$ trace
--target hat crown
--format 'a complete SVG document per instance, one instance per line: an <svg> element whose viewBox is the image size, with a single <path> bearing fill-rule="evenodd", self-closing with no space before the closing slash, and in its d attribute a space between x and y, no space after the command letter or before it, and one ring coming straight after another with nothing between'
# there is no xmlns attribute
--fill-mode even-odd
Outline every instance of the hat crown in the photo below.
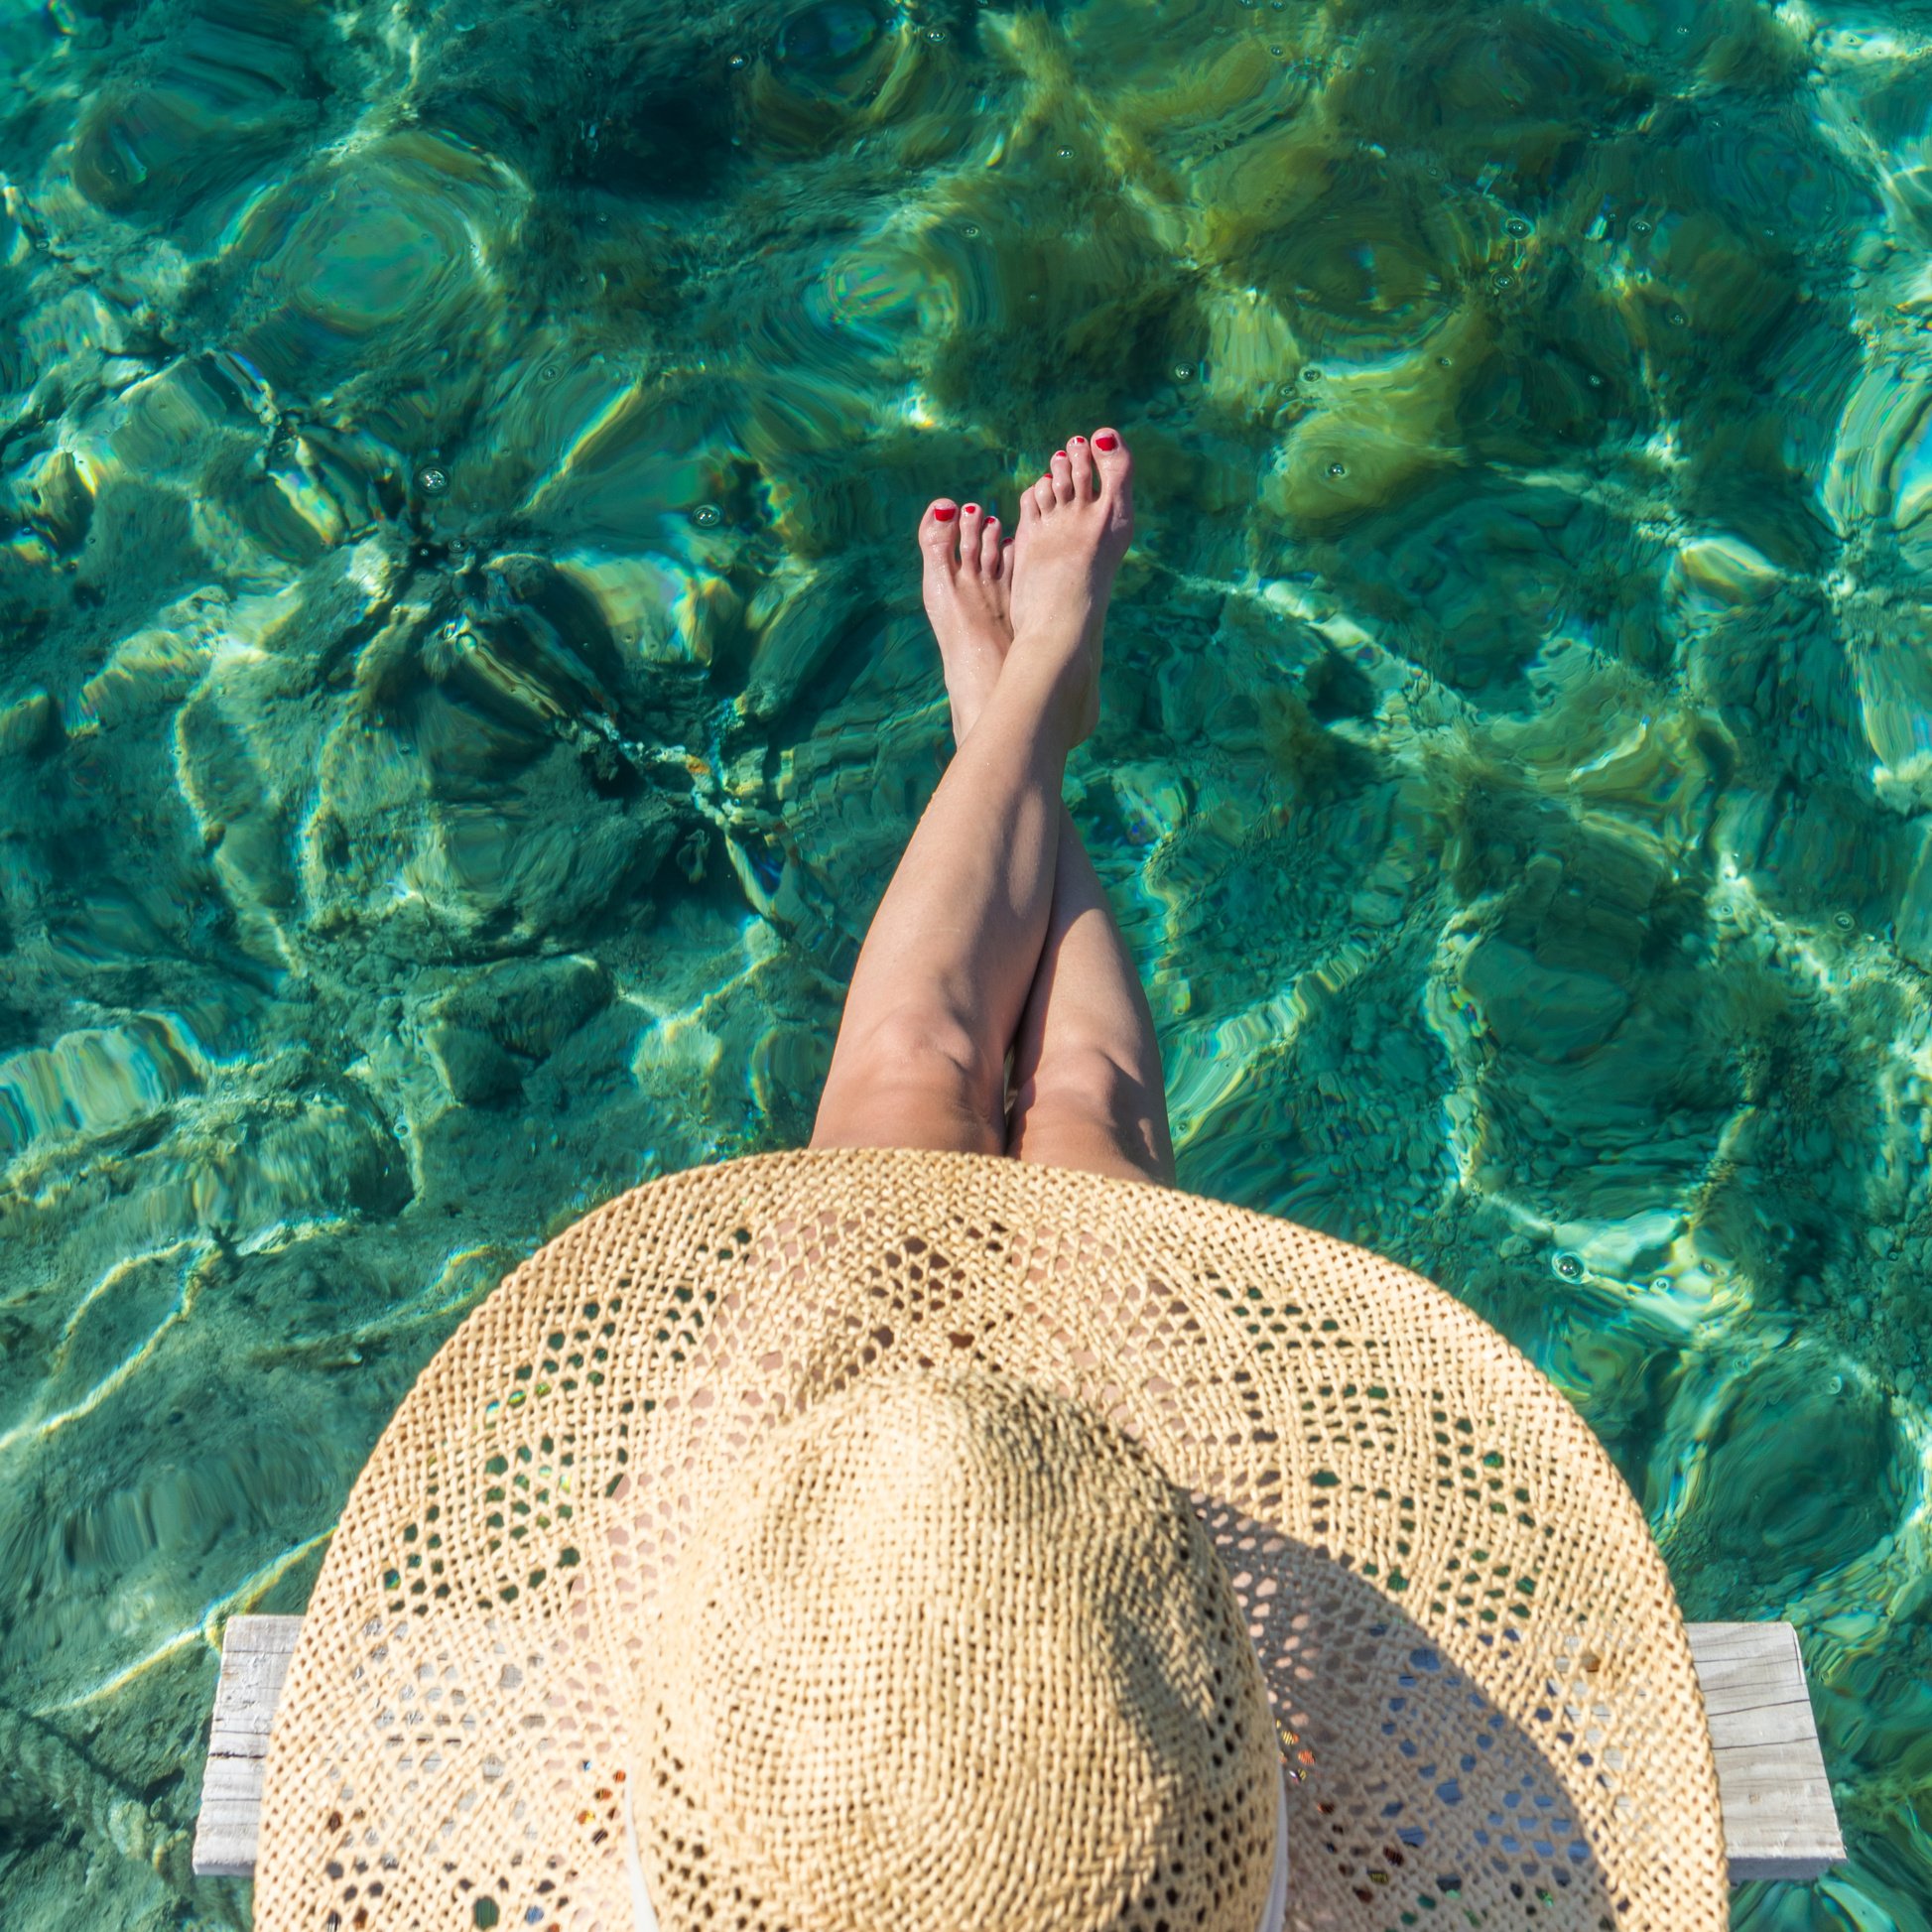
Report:
<svg viewBox="0 0 1932 1932"><path fill-rule="evenodd" d="M743 1482L694 1536L666 1590L641 1692L639 1819L652 1899L666 1930L704 1922L707 1905L754 1928L956 1927L968 1918L1020 1932L1196 1925L1253 1932L1272 1868L1278 1757L1264 1684L1213 1544L1187 1501L1140 1447L1078 1402L982 1368L944 1372L906 1368L824 1397L769 1435Z"/></svg>

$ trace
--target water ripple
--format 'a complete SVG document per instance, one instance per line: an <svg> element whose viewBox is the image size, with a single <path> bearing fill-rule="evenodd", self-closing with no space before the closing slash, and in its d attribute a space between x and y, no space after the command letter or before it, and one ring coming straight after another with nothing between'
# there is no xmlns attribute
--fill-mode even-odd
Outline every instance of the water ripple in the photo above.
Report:
<svg viewBox="0 0 1932 1932"><path fill-rule="evenodd" d="M82 1884L101 1925L246 1922L244 1898L181 1869L220 1622L238 1609L300 1609L353 1473L422 1361L506 1266L581 1211L641 1177L804 1136L857 941L947 751L909 532L936 489L1001 505L1072 429L1116 420L1135 441L1145 509L1112 617L1103 718L1069 791L1142 966L1165 1047L1184 1182L1362 1240L1438 1277L1516 1339L1585 1413L1645 1506L1691 1613L1797 1623L1852 1856L1819 1887L1741 1892L1749 1932L1926 1923L1927 1444L1932 1442L1932 393L1926 23L1915 13L1622 0L1341 11L1276 0L906 12L859 0L704 10L443 0L69 0L0 16L0 1743L20 1768L0 1813L8 1925L64 1927Z"/></svg>

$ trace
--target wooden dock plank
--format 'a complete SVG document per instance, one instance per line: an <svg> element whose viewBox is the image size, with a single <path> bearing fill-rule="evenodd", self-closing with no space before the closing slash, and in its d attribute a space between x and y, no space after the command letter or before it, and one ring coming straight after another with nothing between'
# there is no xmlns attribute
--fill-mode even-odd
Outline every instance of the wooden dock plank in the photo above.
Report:
<svg viewBox="0 0 1932 1932"><path fill-rule="evenodd" d="M1710 1722L1733 1881L1815 1878L1846 1856L1818 1740L1795 1628L1785 1623L1715 1623L1689 1625L1690 1640Z"/></svg>
<svg viewBox="0 0 1932 1932"><path fill-rule="evenodd" d="M292 1615L234 1616L226 1624L210 1729L209 1749L193 1855L195 1875L252 1877L256 1864L264 1773L270 1728L303 1619Z"/></svg>
<svg viewBox="0 0 1932 1932"><path fill-rule="evenodd" d="M1795 1630L1788 1624L1723 1623L1689 1625L1690 1641L1711 1724L1732 1880L1816 1878L1845 1854L1820 1750ZM295 1616L235 1616L226 1627L193 1863L198 1876L253 1876L269 1731L303 1619Z"/></svg>

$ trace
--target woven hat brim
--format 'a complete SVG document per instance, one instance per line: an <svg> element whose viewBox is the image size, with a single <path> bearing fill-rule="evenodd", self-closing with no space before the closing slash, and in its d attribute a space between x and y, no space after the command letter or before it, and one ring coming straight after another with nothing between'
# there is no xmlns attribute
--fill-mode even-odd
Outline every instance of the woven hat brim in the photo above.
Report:
<svg viewBox="0 0 1932 1932"><path fill-rule="evenodd" d="M442 1349L398 1411L354 1488L317 1586L270 1745L255 1910L258 1929L486 1923L628 1928L631 1910L619 1819L630 1682L654 1668L651 1606L680 1546L771 1425L889 1358L975 1359L1086 1401L1141 1440L1197 1500L1246 1610L1292 1764L1290 1923L1365 1930L1469 1911L1481 1923L1720 1932L1730 1917L1714 1763L1687 1639L1662 1564L1635 1501L1578 1415L1511 1347L1451 1297L1397 1266L1304 1228L1176 1192L983 1157L844 1150L767 1156L665 1178L586 1216L512 1274Z"/></svg>

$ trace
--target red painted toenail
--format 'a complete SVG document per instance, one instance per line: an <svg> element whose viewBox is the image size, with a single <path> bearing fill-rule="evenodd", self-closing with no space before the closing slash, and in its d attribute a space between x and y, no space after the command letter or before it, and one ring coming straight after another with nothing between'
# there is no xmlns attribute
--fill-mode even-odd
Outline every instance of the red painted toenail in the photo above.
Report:
<svg viewBox="0 0 1932 1932"><path fill-rule="evenodd" d="M967 503L964 508L964 514L978 514L978 506L973 503Z"/></svg>
<svg viewBox="0 0 1932 1932"><path fill-rule="evenodd" d="M1118 439L1110 434L1103 434L1095 438L1095 446L1101 451L1110 451L1117 447Z"/></svg>
<svg viewBox="0 0 1932 1932"><path fill-rule="evenodd" d="M942 523L952 521L958 513L953 506L936 506L934 512L935 519Z"/></svg>
<svg viewBox="0 0 1932 1932"><path fill-rule="evenodd" d="M1071 441L1075 445L1085 444L1086 440L1084 437L1078 435Z"/></svg>

